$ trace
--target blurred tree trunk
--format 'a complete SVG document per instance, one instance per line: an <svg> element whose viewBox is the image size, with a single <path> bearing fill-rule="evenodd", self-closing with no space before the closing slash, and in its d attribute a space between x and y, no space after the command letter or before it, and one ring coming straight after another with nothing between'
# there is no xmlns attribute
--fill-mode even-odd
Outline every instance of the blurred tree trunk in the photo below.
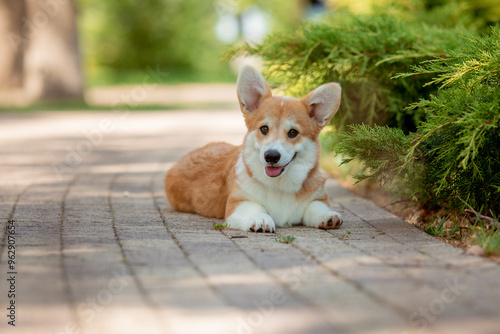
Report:
<svg viewBox="0 0 500 334"><path fill-rule="evenodd" d="M38 101L53 100L78 100L83 99L83 80L78 41L76 8L73 0L27 0L28 18L32 35L29 41L25 56L25 73L24 78L25 90L32 100Z"/></svg>
<svg viewBox="0 0 500 334"><path fill-rule="evenodd" d="M83 78L78 41L77 22L77 16L74 0L0 0L0 14L2 22L6 13L9 23L13 28L1 26L0 35L0 40L7 36L8 44L0 44L2 48L0 59L0 79L10 78L7 84L0 85L2 103L16 105L44 101L77 100L83 100ZM22 72L22 89L15 91L15 71ZM16 50L16 62L5 60L13 57L2 59L4 54L12 53ZM17 45L11 50L6 50L5 45ZM15 6L21 6L25 10L20 10Z"/></svg>
<svg viewBox="0 0 500 334"><path fill-rule="evenodd" d="M23 62L24 48L22 43L17 43L12 37L21 35L22 24L21 17L25 16L25 4L24 0L0 0L0 89L13 88L21 88L23 81Z"/></svg>

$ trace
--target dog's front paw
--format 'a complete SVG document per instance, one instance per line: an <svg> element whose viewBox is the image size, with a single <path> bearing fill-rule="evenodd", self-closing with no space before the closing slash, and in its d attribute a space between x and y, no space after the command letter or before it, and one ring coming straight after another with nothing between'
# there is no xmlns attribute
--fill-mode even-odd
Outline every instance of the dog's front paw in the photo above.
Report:
<svg viewBox="0 0 500 334"><path fill-rule="evenodd" d="M338 213L334 211L332 211L319 215L316 219L316 224L317 228L324 229L333 229L338 228L342 225L343 221L343 220L342 216Z"/></svg>
<svg viewBox="0 0 500 334"><path fill-rule="evenodd" d="M271 216L267 214L263 213L255 213L250 216L244 223L245 230L249 231L262 232L275 232L275 224Z"/></svg>

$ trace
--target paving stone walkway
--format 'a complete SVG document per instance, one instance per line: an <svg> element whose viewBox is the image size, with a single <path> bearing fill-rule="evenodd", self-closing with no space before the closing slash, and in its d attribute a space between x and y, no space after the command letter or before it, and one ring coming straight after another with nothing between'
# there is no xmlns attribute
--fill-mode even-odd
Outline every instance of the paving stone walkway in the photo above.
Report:
<svg viewBox="0 0 500 334"><path fill-rule="evenodd" d="M0 333L90 333L94 334L123 333L243 333L295 334L309 333L500 333L500 266L485 259L471 256L427 235L370 202L358 197L331 179L327 185L333 208L342 213L346 221L340 230L327 231L301 227L279 228L277 233L297 238L292 244L275 242L276 235L212 229L214 220L195 215L172 212L165 200L162 183L165 172L178 158L189 150L212 141L222 140L239 145L245 132L240 112L235 111L95 112L0 114L0 227L2 241L0 251ZM8 324L11 312L15 317L15 327Z"/></svg>

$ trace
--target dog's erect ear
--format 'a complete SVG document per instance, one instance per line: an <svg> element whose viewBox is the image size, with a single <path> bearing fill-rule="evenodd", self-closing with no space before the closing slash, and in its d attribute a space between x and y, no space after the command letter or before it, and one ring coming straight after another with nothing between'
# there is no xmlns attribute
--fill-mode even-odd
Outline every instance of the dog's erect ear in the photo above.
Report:
<svg viewBox="0 0 500 334"><path fill-rule="evenodd" d="M337 111L340 105L341 95L341 86L337 83L327 83L315 89L302 99L303 103L308 107L309 115L318 125L322 127L326 126Z"/></svg>
<svg viewBox="0 0 500 334"><path fill-rule="evenodd" d="M254 68L248 65L244 65L240 71L237 81L237 94L242 112L253 112L258 108L263 98L272 96L272 94L268 84L261 74Z"/></svg>

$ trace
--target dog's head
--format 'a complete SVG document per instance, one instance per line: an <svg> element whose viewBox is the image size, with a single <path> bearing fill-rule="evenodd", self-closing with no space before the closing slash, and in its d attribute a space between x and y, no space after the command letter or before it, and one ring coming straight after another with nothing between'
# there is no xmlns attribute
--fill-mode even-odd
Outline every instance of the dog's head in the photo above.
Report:
<svg viewBox="0 0 500 334"><path fill-rule="evenodd" d="M311 169L318 165L319 155L319 148L318 137L321 130L327 124L339 108L341 95L341 86L336 83L325 84L315 89L302 99L297 99L285 96L273 96L268 84L259 72L252 67L244 66L240 72L237 83L237 92L241 110L244 116L248 131L243 150L245 163L250 173L263 183L278 187L282 190L295 192L299 189Z"/></svg>

